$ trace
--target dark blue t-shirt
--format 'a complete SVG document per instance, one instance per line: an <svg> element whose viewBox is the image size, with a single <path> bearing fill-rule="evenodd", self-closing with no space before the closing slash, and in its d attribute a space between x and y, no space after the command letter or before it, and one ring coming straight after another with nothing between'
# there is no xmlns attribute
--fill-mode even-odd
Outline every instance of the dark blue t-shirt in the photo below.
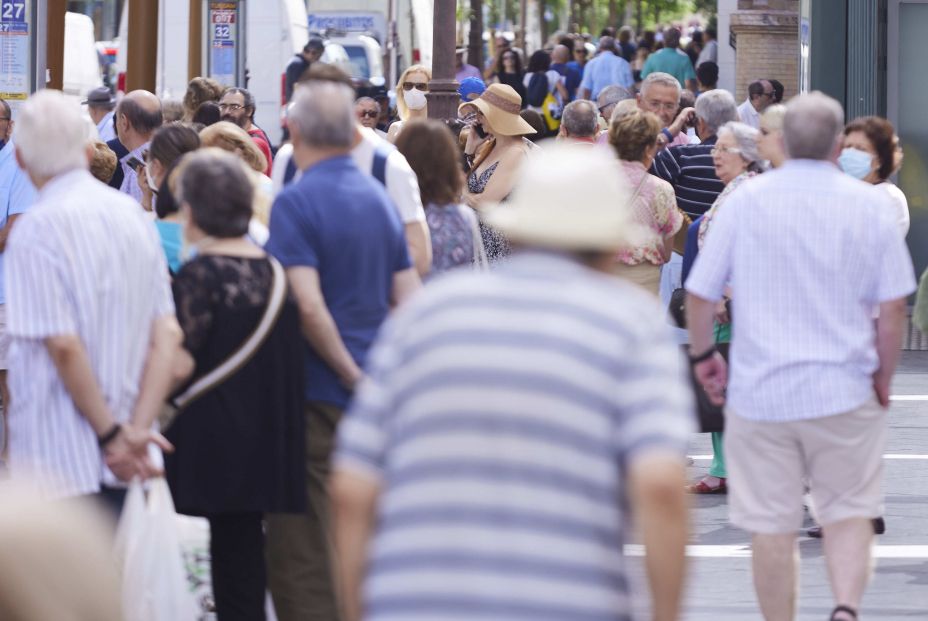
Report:
<svg viewBox="0 0 928 621"><path fill-rule="evenodd" d="M274 202L270 222L270 237L265 249L287 267L307 266L317 270L326 305L348 350L357 364L363 368L370 346L390 309L390 297L394 273L411 267L402 223L382 185L358 169L349 156L341 156L322 161L306 170L298 181L286 187ZM330 403L345 408L351 395L335 373L307 343L305 370L306 400Z"/></svg>
<svg viewBox="0 0 928 621"><path fill-rule="evenodd" d="M550 69L555 71L565 78L565 87L568 93L568 97L572 102L576 97L576 92L581 83L582 75L580 71L570 65L570 63L552 63Z"/></svg>

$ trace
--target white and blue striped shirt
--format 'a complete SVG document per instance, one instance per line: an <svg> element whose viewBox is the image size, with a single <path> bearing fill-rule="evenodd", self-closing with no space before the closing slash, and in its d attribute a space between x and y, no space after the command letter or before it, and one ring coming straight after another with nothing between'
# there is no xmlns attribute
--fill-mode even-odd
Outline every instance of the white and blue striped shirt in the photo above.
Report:
<svg viewBox="0 0 928 621"><path fill-rule="evenodd" d="M817 418L852 411L873 396L872 376L878 366L872 309L880 303L907 297L916 289L913 267L886 191L847 176L829 161L790 160L783 167L751 179L734 191L716 217L685 284L688 291L702 298L717 301L729 283L733 291L733 324L728 402L732 413L751 420L778 422Z"/></svg>
<svg viewBox="0 0 928 621"><path fill-rule="evenodd" d="M643 291L557 255L522 254L490 274L454 274L438 279L387 322L368 362L368 376L340 427L334 467L376 477L383 485L364 596L368 621L566 619L574 621L617 621L631 618L622 551L627 506L624 482L627 464L650 449L683 452L692 427L691 396L678 348L670 341L662 310Z"/></svg>
<svg viewBox="0 0 928 621"><path fill-rule="evenodd" d="M53 336L78 335L84 344L97 382L116 421L127 422L133 411L148 350L153 319L174 313L165 258L155 229L131 198L97 182L85 169L60 175L41 189L33 208L19 220L12 232L5 253L8 324L11 341L9 357L10 409L10 470L14 476L22 472L39 475L45 495L68 496L98 492L101 481L115 482L104 466L95 433L84 417L78 412L50 357L43 339Z"/></svg>

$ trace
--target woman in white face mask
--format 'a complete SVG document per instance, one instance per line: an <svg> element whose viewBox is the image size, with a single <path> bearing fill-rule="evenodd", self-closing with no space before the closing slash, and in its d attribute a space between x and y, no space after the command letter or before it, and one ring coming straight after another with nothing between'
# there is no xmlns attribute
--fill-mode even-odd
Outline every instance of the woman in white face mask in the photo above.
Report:
<svg viewBox="0 0 928 621"><path fill-rule="evenodd" d="M893 125L885 119L874 116L857 118L845 127L843 149L838 162L843 171L850 175L884 189L892 199L896 211L895 216L900 232L904 237L908 232L910 220L906 197L898 187L887 179L902 166L902 153Z"/></svg>
<svg viewBox="0 0 928 621"><path fill-rule="evenodd" d="M413 65L406 69L401 76L395 90L397 111L400 119L389 127L388 134L388 140L394 143L402 128L404 122L414 119L423 119L428 118L427 95L431 78L431 71L423 65Z"/></svg>
<svg viewBox="0 0 928 621"><path fill-rule="evenodd" d="M184 154L197 150L200 146L200 140L194 129L178 124L170 124L159 128L154 134L148 151L144 157L144 166L139 169L138 182L143 194L143 207L150 211L154 201L154 210L157 216L155 224L158 231L171 273L176 273L180 267L180 253L182 245L182 229L178 212L178 205L174 199L166 182L170 173ZM152 201L153 194L157 196L156 200Z"/></svg>

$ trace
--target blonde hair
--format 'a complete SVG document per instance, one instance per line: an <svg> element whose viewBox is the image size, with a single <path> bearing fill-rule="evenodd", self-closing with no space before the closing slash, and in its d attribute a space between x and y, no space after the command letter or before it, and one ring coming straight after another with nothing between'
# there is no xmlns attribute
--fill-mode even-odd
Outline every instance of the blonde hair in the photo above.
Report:
<svg viewBox="0 0 928 621"><path fill-rule="evenodd" d="M225 89L220 83L213 79L208 77L195 77L189 83L183 99L184 115L183 119L188 122L191 121L196 111L200 105L207 101L219 101Z"/></svg>
<svg viewBox="0 0 928 621"><path fill-rule="evenodd" d="M202 146L207 147L216 147L236 154L251 168L257 172L263 173L267 168L267 159L246 131L233 123L226 121L220 121L203 129L199 135Z"/></svg>
<svg viewBox="0 0 928 621"><path fill-rule="evenodd" d="M409 67L402 73L396 86L396 101L397 111L400 119L404 121L409 117L409 110L404 99L404 95L403 84L411 73L418 72L424 73L430 82L432 78L431 70L423 65L417 64Z"/></svg>
<svg viewBox="0 0 928 621"><path fill-rule="evenodd" d="M636 162L643 160L648 148L654 145L661 128L661 122L655 114L647 111L636 110L618 118L613 117L613 121L609 129L609 142L613 147L621 160Z"/></svg>
<svg viewBox="0 0 928 621"><path fill-rule="evenodd" d="M762 114L760 120L761 125L768 131L782 131L786 112L786 106L782 104L775 104L768 107Z"/></svg>
<svg viewBox="0 0 928 621"><path fill-rule="evenodd" d="M107 144L99 140L91 142L94 149L93 156L90 162L90 172L95 178L103 183L108 184L112 178L118 162L115 152L109 148Z"/></svg>

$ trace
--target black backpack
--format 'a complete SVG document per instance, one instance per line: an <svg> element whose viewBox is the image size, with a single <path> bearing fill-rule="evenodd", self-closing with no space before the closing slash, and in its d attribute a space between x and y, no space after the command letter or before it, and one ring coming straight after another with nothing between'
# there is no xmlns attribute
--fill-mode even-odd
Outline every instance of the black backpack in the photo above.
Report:
<svg viewBox="0 0 928 621"><path fill-rule="evenodd" d="M527 89L526 101L529 106L538 107L542 106L549 92L549 84L547 76L545 72L535 72L531 77Z"/></svg>

